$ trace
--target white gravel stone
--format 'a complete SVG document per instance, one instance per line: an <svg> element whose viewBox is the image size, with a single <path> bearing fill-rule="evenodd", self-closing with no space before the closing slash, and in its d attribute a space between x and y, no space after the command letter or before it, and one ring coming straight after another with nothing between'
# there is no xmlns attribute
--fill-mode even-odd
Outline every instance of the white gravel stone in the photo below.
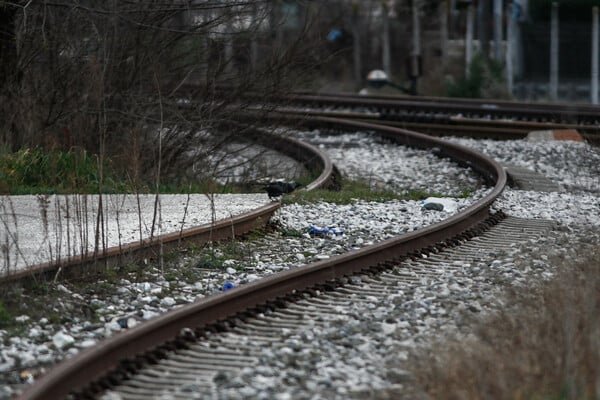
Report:
<svg viewBox="0 0 600 400"><path fill-rule="evenodd" d="M176 303L175 299L171 297L164 297L160 302L160 304L164 307L171 307L175 305Z"/></svg>
<svg viewBox="0 0 600 400"><path fill-rule="evenodd" d="M52 342L57 349L61 350L75 343L75 339L71 336L62 331L58 332L52 336Z"/></svg>

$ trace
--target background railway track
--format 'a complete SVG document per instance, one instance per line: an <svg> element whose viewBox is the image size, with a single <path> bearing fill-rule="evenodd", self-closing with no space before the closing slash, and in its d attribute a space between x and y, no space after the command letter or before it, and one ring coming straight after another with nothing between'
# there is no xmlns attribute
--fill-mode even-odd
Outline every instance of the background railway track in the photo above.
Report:
<svg viewBox="0 0 600 400"><path fill-rule="evenodd" d="M438 136L448 135L498 139L502 140L523 138L531 131L564 130L575 129L591 143L596 144L600 143L600 106L569 104L536 104L507 101L424 97L360 96L356 95L298 94L277 99L287 106L274 109L285 114L296 114L312 116L325 116L354 119L404 128Z"/></svg>

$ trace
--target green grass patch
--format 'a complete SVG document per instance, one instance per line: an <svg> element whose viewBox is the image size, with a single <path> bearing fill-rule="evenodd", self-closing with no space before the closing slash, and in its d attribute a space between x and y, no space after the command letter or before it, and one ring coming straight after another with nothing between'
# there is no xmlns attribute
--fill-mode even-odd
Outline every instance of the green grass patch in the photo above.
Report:
<svg viewBox="0 0 600 400"><path fill-rule="evenodd" d="M119 168L109 159L100 160L98 156L82 150L60 151L47 151L41 148L23 148L15 153L0 148L0 194L18 195L31 194L59 194L82 193L86 194L109 193L156 193L156 183L151 180L133 183L128 172ZM176 179L163 179L159 185L158 192L165 194L205 193L241 193L262 192L264 184L249 182L220 184L210 177L200 177L193 182ZM304 181L311 182L308 176Z"/></svg>
<svg viewBox="0 0 600 400"><path fill-rule="evenodd" d="M385 202L395 200L421 200L430 197L457 197L421 190L410 190L400 193L387 189L373 188L367 181L353 180L343 180L341 190L337 191L332 191L323 189L319 189L311 191L298 190L292 194L284 196L282 200L282 204L310 204L320 202L327 202L337 204L350 204L359 200L375 202ZM472 191L467 190L461 193L467 197Z"/></svg>
<svg viewBox="0 0 600 400"><path fill-rule="evenodd" d="M100 162L98 157L83 150L65 152L59 151L46 151L40 148L25 148L15 152L0 151L0 193L16 195L21 194L43 194L70 193L74 191L86 193L97 193L101 190L108 192L121 192L126 190L127 185L117 179L117 175L108 160L103 161L101 174Z"/></svg>

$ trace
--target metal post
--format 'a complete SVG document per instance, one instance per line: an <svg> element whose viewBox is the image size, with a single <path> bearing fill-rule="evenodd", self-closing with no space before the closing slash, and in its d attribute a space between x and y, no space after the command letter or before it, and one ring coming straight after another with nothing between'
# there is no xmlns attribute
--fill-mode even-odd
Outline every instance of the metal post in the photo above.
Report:
<svg viewBox="0 0 600 400"><path fill-rule="evenodd" d="M353 3L352 21L353 49L353 56L354 78L356 86L359 87L361 86L363 80L362 75L361 50L360 35L360 25L359 4L356 2Z"/></svg>
<svg viewBox="0 0 600 400"><path fill-rule="evenodd" d="M469 4L467 11L467 25L466 29L465 50L465 76L468 78L470 75L470 67L472 60L473 33L474 21L474 9L472 4Z"/></svg>
<svg viewBox="0 0 600 400"><path fill-rule="evenodd" d="M492 16L491 0L477 1L477 24L479 48L481 56L487 61L490 57L490 39L491 31L490 31Z"/></svg>
<svg viewBox="0 0 600 400"><path fill-rule="evenodd" d="M417 94L418 90L418 77L420 74L419 67L419 63L421 54L420 35L419 0L412 0L412 45L411 70L411 88L412 94Z"/></svg>
<svg viewBox="0 0 600 400"><path fill-rule="evenodd" d="M419 0L413 0L412 5L412 19L413 25L412 34L413 54L419 55L421 54L420 37L420 29L419 6Z"/></svg>
<svg viewBox="0 0 600 400"><path fill-rule="evenodd" d="M445 1L440 3L440 36L441 56L442 68L446 69L445 68L447 64L448 54L448 5Z"/></svg>
<svg viewBox="0 0 600 400"><path fill-rule="evenodd" d="M382 54L382 59L383 69L390 79L392 75L391 66L391 60L390 37L390 31L388 9L387 5L382 1L382 45L383 49Z"/></svg>
<svg viewBox="0 0 600 400"><path fill-rule="evenodd" d="M512 95L514 82L513 80L514 74L513 64L514 62L513 58L514 48L515 17L513 14L513 5L508 3L507 8L507 15L508 19L507 23L506 42L506 51L505 60L507 87L509 94Z"/></svg>
<svg viewBox="0 0 600 400"><path fill-rule="evenodd" d="M494 0L494 7L493 11L494 17L494 57L496 61L502 61L502 49L503 29L502 0Z"/></svg>
<svg viewBox="0 0 600 400"><path fill-rule="evenodd" d="M592 9L592 53L591 76L591 104L598 104L598 83L599 77L599 17L598 6L594 6Z"/></svg>
<svg viewBox="0 0 600 400"><path fill-rule="evenodd" d="M558 10L558 3L556 2L552 3L551 19L551 38L550 61L550 81L549 96L550 100L555 101L558 99L558 83L559 61L559 33Z"/></svg>

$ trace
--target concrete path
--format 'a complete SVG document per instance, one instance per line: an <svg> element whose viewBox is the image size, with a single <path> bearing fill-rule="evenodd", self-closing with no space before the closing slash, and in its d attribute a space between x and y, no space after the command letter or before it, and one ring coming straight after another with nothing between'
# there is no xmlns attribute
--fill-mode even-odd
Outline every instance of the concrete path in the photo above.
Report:
<svg viewBox="0 0 600 400"><path fill-rule="evenodd" d="M228 194L209 196L203 194L185 195L161 195L157 204L154 195L97 195L0 196L0 275L27 268L34 265L75 255L94 250L97 236L99 248L115 246L208 223L241 214L269 203L268 195L262 194Z"/></svg>

